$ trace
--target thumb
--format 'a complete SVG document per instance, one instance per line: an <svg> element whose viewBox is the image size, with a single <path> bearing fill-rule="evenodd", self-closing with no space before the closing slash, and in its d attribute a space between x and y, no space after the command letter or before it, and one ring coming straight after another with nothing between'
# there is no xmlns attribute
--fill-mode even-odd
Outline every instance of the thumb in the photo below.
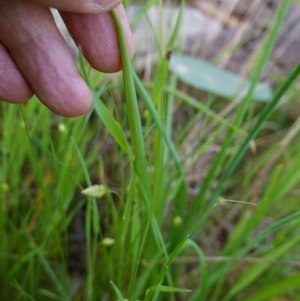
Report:
<svg viewBox="0 0 300 301"><path fill-rule="evenodd" d="M118 6L122 1L123 0L30 0L44 6L51 7L55 8L61 11L79 13L89 13L89 14L105 12L109 11Z"/></svg>

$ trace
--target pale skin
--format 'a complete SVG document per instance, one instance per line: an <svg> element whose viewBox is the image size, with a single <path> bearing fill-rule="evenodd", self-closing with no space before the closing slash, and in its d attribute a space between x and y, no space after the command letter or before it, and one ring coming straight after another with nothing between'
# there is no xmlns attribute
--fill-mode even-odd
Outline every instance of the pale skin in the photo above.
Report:
<svg viewBox="0 0 300 301"><path fill-rule="evenodd" d="M26 102L34 94L51 110L59 115L71 117L78 116L88 111L93 103L90 91L82 77L68 48L57 28L48 7L53 7L58 9L69 31L77 45L81 46L85 57L94 68L100 71L109 73L118 71L122 68L118 40L113 20L109 11L116 8L122 22L131 55L133 54L133 45L131 33L124 9L120 0L0 0L0 99L12 103L19 103Z"/></svg>

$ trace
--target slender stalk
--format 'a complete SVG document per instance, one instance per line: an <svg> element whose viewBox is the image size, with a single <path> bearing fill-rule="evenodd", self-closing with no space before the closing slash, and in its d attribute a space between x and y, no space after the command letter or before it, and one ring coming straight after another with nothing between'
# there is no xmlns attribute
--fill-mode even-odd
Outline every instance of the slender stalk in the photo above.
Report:
<svg viewBox="0 0 300 301"><path fill-rule="evenodd" d="M143 138L142 128L140 115L137 100L131 65L130 57L125 36L121 23L116 11L114 10L112 14L116 27L118 35L120 45L121 55L123 67L123 77L124 85L125 99L128 109L128 117L132 140L132 143L135 157L134 164L138 176L143 185L146 190L147 194L150 195L150 186L149 175L147 169L147 164L145 148Z"/></svg>
<svg viewBox="0 0 300 301"><path fill-rule="evenodd" d="M239 150L224 174L223 175L209 202L208 207L211 208L220 194L227 180L236 168L240 162L247 150L251 141L256 137L261 129L263 124L269 117L282 97L284 95L300 74L300 62L279 89L274 98L265 108L261 114L257 122L242 145L240 146Z"/></svg>

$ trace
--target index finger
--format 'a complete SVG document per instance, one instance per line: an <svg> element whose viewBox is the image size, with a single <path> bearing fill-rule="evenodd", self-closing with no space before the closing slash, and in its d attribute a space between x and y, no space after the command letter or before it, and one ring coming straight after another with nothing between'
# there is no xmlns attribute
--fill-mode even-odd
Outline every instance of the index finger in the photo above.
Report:
<svg viewBox="0 0 300 301"><path fill-rule="evenodd" d="M88 62L98 71L110 73L120 71L122 67L119 44L115 26L111 13L101 13L96 15L92 14L79 14L60 12L61 15L70 33L76 44L82 47L83 53ZM122 23L131 57L133 56L134 49L133 48L133 41L129 23L123 5L119 5L116 9Z"/></svg>

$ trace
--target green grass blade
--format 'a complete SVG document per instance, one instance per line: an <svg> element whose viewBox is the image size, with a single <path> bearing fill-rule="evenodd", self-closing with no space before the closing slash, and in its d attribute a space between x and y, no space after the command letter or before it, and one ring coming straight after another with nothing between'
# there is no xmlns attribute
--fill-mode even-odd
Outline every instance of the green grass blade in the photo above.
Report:
<svg viewBox="0 0 300 301"><path fill-rule="evenodd" d="M110 280L110 283L113 288L113 289L115 292L118 299L118 301L125 301L125 300L121 292L118 287L114 284L114 282Z"/></svg>
<svg viewBox="0 0 300 301"><path fill-rule="evenodd" d="M183 293L187 293L191 292L191 290L179 288L166 286L160 285L155 288L157 290L155 291L166 292L172 292Z"/></svg>
<svg viewBox="0 0 300 301"><path fill-rule="evenodd" d="M32 301L38 301L35 299L26 292L18 282L14 279L12 282L15 287L21 294L25 299L25 300Z"/></svg>
<svg viewBox="0 0 300 301"><path fill-rule="evenodd" d="M157 0L149 0L151 1L147 1L146 4L141 7L139 11L135 14L134 18L130 21L130 25L133 26L140 18L144 16L147 11L159 1Z"/></svg>
<svg viewBox="0 0 300 301"><path fill-rule="evenodd" d="M162 122L149 95L138 77L134 71L134 79L136 88L138 93L143 101L145 105L152 117L160 133L164 138L170 153L172 156L179 172L182 173L180 160L175 147Z"/></svg>
<svg viewBox="0 0 300 301"><path fill-rule="evenodd" d="M218 265L218 267L214 272L210 274L209 281L209 286L213 285L216 282L223 276L231 269L234 263L244 256L251 250L255 248L258 244L268 237L273 233L287 226L300 221L300 210L283 218L275 222L270 226L266 229L253 238L247 245L243 247L238 249L232 257L232 259L228 262Z"/></svg>
<svg viewBox="0 0 300 301"><path fill-rule="evenodd" d="M41 296L46 296L44 297L48 298L53 301L66 301L66 299L59 296L48 290L42 289L41 290L40 288L39 293Z"/></svg>
<svg viewBox="0 0 300 301"><path fill-rule="evenodd" d="M96 241L98 234L102 237L101 233L99 212L95 198L88 198L85 226L86 239L87 241L86 246L88 271L87 280L89 299L93 300L94 290L93 281L94 283L94 274L93 270L95 265L96 258L95 257L95 252L97 245L97 241ZM84 172L87 184L91 187L92 183L84 159L74 139L72 141L77 154ZM92 230L96 234L93 238L91 234Z"/></svg>
<svg viewBox="0 0 300 301"><path fill-rule="evenodd" d="M132 161L133 159L133 155L128 142L124 133L120 125L114 118L102 101L94 96L93 98L94 100L94 106L98 115L112 136L115 140L120 146L123 150L129 156Z"/></svg>
<svg viewBox="0 0 300 301"><path fill-rule="evenodd" d="M200 111L207 116L216 122L236 132L245 137L247 136L247 132L246 132L237 126L232 123L221 117L210 109L204 104L192 97L184 93L174 89L167 87L165 91L177 97L194 108Z"/></svg>
<svg viewBox="0 0 300 301"><path fill-rule="evenodd" d="M175 27L170 38L168 42L167 49L167 51L172 51L172 50L175 45L180 29L181 23L182 25L183 14L184 10L185 2L184 0L181 0L181 2L178 15L176 22Z"/></svg>
<svg viewBox="0 0 300 301"><path fill-rule="evenodd" d="M240 147L237 153L231 163L228 167L226 171L221 178L219 183L212 196L208 204L208 208L212 207L220 194L227 180L234 171L240 162L244 155L248 149L250 142L255 139L262 127L264 123L270 116L274 110L276 106L282 97L288 90L300 74L300 63L299 63L279 89L275 95L273 99L265 108L260 115L259 118L246 139Z"/></svg>
<svg viewBox="0 0 300 301"><path fill-rule="evenodd" d="M266 259L266 263L262 263L249 267L245 273L239 277L238 281L235 283L230 291L223 301L226 301L231 299L238 293L249 287L251 283L255 280L273 264L269 260L275 260L281 258L285 254L293 249L297 245L299 244L300 238L296 236L282 245L278 247L274 250L273 249L266 255L263 257Z"/></svg>
<svg viewBox="0 0 300 301"><path fill-rule="evenodd" d="M191 235L199 226L208 215L210 212L207 211L204 215L200 217L197 221L193 223L188 232L185 236L176 247L170 255L160 272L151 288L145 297L144 301L150 301L153 295L156 290L155 288L160 285L165 276L168 272L172 264L175 259L183 249L187 241L190 237Z"/></svg>
<svg viewBox="0 0 300 301"><path fill-rule="evenodd" d="M190 247L194 249L196 252L199 259L200 270L201 274L201 281L200 285L189 300L190 301L204 301L207 295L208 289L208 271L205 257L201 249L195 242L191 240L187 240L186 243L186 247Z"/></svg>
<svg viewBox="0 0 300 301"><path fill-rule="evenodd" d="M151 195L150 190L150 181L147 169L147 163L141 123L141 120L138 107L135 89L131 64L127 43L120 19L119 18L117 12L113 10L112 12L111 12L115 23L118 35L121 53L122 62L123 66L123 74L124 88L125 98L128 110L128 119L130 128L133 147L135 158L135 165L137 174L144 186L148 195Z"/></svg>
<svg viewBox="0 0 300 301"><path fill-rule="evenodd" d="M275 283L271 283L271 284L264 288L259 292L248 298L244 299L244 301L264 301L271 300L272 297L277 297L281 295L294 288L298 288L300 284L300 273L297 273L293 275Z"/></svg>
<svg viewBox="0 0 300 301"><path fill-rule="evenodd" d="M255 73L252 79L252 84L247 95L244 99L240 105L234 121L235 126L239 127L241 123L244 118L248 108L251 103L253 94L256 86L260 79L269 58L271 51L274 47L276 41L280 32L281 27L291 2L290 0L281 2L281 5L278 10L274 27L265 42L263 46L257 62L257 68L255 68ZM207 191L221 166L223 166L228 154L228 150L232 142L234 135L234 131L233 132L231 128L222 144L220 152L217 155L207 175L204 180L198 193L194 199L190 214L187 215L186 220L190 220L192 217L192 213L197 209L203 209L202 205L204 201ZM221 191L215 191L213 196L208 203L205 203L206 207L210 207L214 205ZM223 180L225 181L227 180L224 175Z"/></svg>

